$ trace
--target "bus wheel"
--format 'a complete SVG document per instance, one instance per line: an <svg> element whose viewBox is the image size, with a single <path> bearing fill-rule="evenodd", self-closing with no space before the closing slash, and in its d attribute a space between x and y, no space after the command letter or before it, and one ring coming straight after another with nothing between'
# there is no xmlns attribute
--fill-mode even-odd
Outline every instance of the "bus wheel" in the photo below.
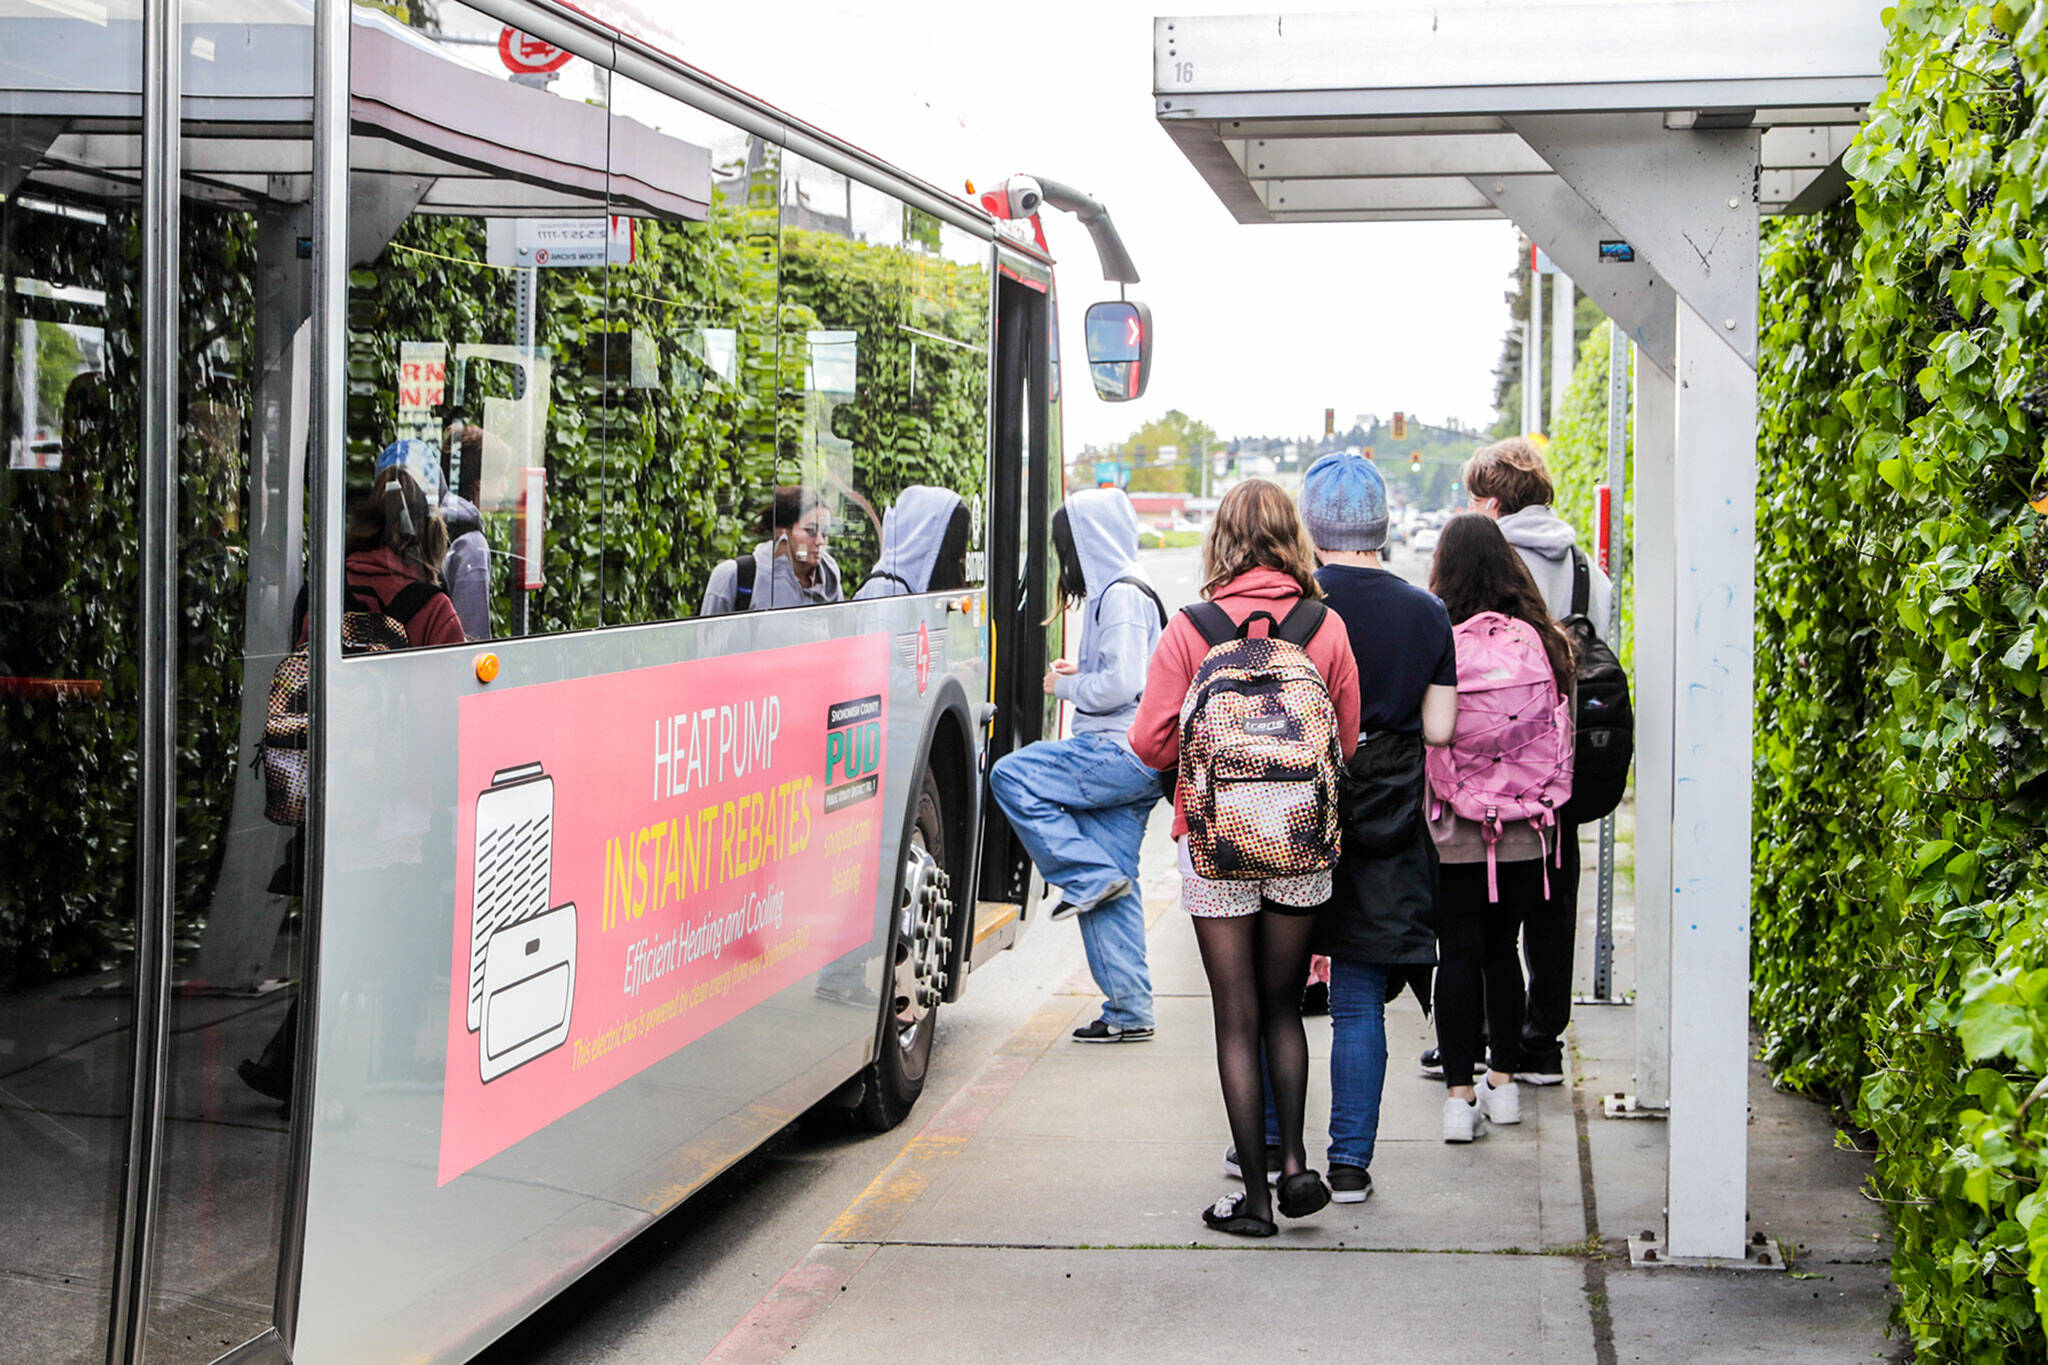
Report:
<svg viewBox="0 0 2048 1365"><path fill-rule="evenodd" d="M905 1118L923 1090L933 1045L937 1010L948 984L946 972L953 945L948 935L954 908L946 857L940 787L929 769L924 772L915 815L904 845L902 883L893 924L880 1023L881 1042L877 1059L867 1074L858 1113L863 1124L874 1131L890 1130Z"/></svg>

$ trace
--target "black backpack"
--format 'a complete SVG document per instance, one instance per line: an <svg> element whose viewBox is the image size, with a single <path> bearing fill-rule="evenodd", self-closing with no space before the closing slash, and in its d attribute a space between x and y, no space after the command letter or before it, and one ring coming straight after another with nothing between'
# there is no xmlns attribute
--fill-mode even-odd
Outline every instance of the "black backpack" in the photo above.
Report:
<svg viewBox="0 0 2048 1365"><path fill-rule="evenodd" d="M758 568L753 554L749 553L736 557L732 562L735 567L734 612L750 611Z"/></svg>
<svg viewBox="0 0 2048 1365"><path fill-rule="evenodd" d="M1559 813L1560 823L1585 824L1602 818L1617 808L1624 793L1633 754L1634 721L1628 678L1612 648L1600 638L1588 614L1590 599L1590 568L1584 552L1573 547L1574 577L1571 612L1559 623L1573 640L1577 660L1576 725L1572 794Z"/></svg>

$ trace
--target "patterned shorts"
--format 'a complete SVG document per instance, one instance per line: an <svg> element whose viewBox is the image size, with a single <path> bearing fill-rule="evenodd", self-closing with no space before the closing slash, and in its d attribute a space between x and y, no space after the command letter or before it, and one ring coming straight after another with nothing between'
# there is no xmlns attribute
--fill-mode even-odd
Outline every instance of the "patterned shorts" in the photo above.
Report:
<svg viewBox="0 0 2048 1365"><path fill-rule="evenodd" d="M1295 877L1258 881L1229 881L1204 879L1194 870L1184 836L1176 841L1178 866L1182 879L1182 904L1191 916L1210 918L1244 917L1258 913L1266 901L1277 907L1310 914L1333 896L1332 872L1326 870Z"/></svg>

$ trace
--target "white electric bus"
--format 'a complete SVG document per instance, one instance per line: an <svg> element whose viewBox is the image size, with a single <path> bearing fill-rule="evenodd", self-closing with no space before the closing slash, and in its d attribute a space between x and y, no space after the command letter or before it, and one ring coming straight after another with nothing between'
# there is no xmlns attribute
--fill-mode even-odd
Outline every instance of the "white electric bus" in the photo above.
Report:
<svg viewBox="0 0 2048 1365"><path fill-rule="evenodd" d="M353 7L301 0L19 0L0 6L0 444L0 1266L10 1358L117 1361L463 1359L771 1135L820 1105L881 1129L901 1121L922 1090L939 1008L1020 929L1034 874L983 791L992 758L1048 732L1048 517L1062 494L1058 344L1039 200L1081 212L1111 279L1136 279L1099 208L1053 183L1014 179L978 203L943 192L558 2L425 0ZM1117 303L1128 350L1091 355L1092 388L1130 398L1146 378L1149 315Z"/></svg>

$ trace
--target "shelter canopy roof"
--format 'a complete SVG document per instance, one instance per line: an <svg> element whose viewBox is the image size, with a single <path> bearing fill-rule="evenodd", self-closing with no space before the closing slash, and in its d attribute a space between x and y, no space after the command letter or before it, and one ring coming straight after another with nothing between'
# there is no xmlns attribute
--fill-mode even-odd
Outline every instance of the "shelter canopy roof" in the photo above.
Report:
<svg viewBox="0 0 2048 1365"><path fill-rule="evenodd" d="M1559 115L1633 116L1675 131L1757 127L1762 132L1757 198L1764 212L1810 212L1841 192L1840 158L1882 82L1884 32L1878 0L1490 0L1452 0L1351 13L1158 18L1155 22L1155 111L1162 126L1237 219L1247 223L1482 218L1505 216L1479 182L1550 175L1552 167L1521 133L1524 119Z"/></svg>

